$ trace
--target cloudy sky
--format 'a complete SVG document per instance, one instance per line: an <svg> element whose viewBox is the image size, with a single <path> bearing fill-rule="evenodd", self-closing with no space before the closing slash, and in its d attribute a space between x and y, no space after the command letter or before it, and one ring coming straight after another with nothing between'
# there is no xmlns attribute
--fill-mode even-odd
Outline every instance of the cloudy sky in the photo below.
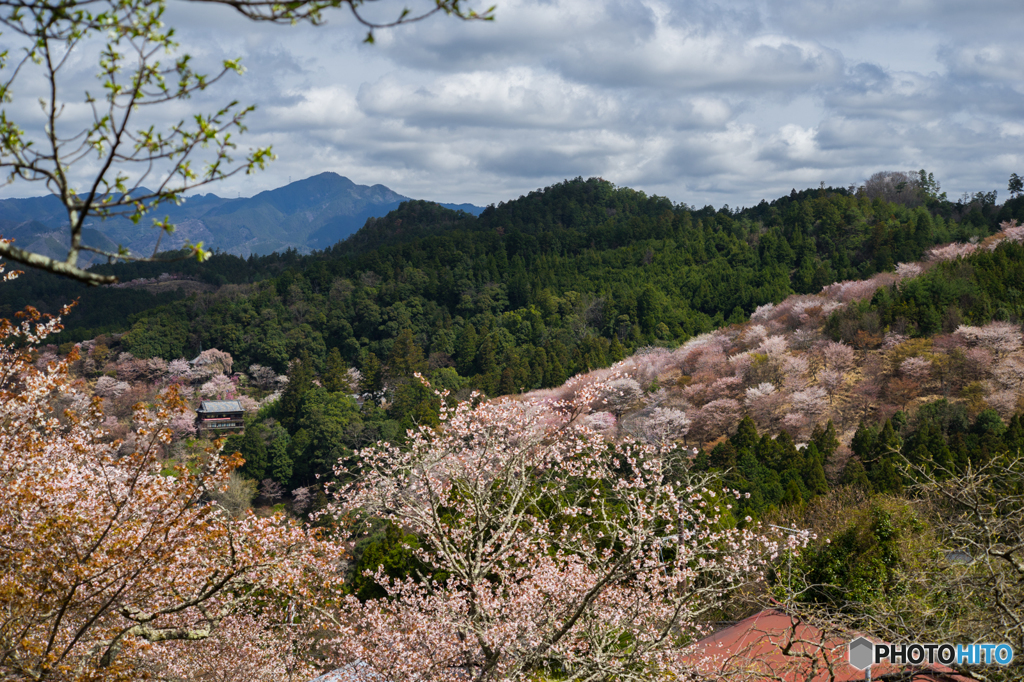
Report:
<svg viewBox="0 0 1024 682"><path fill-rule="evenodd" d="M569 177L595 176L693 205L749 205L809 186L859 184L874 171L927 168L951 195L997 188L1002 202L1010 172L1024 173L1024 15L1019 0L726 0L498 0L495 22L464 22L442 17L378 33L376 45L363 45L364 31L340 10L321 27L258 25L237 16L229 9L171 1L168 20L200 64L240 55L248 73L223 81L217 92L190 100L187 106L201 109L234 99L257 105L241 147L272 144L279 159L260 175L234 178L211 190L223 196L249 195L330 169L361 184L381 183L407 196L482 205L508 199ZM373 10L381 19L396 15L403 2L381 0ZM26 196L33 188L5 187L2 196Z"/></svg>

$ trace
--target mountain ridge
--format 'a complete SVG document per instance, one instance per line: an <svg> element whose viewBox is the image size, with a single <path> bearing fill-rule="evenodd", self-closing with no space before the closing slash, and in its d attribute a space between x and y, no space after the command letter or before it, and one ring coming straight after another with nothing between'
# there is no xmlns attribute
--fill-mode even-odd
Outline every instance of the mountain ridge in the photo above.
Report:
<svg viewBox="0 0 1024 682"><path fill-rule="evenodd" d="M228 199L211 193L185 197L180 204L164 203L151 212L153 219L167 217L177 228L171 235L119 216L105 220L91 219L86 223L85 244L114 251L119 243L135 254L146 255L156 250L173 250L201 240L207 248L243 257L261 255L293 249L300 253L325 248L354 234L371 218L382 217L410 199L381 184L361 185L330 170L247 198ZM63 259L69 242L66 235L67 217L61 202L54 196L0 199L0 235L16 238L22 248ZM469 204L446 204L477 215L485 209ZM83 254L86 265L104 260L93 254Z"/></svg>

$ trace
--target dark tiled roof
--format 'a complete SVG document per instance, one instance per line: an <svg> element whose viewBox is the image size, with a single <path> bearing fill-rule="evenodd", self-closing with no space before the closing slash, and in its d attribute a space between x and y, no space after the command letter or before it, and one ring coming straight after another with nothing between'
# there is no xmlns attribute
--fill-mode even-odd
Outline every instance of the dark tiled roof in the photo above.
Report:
<svg viewBox="0 0 1024 682"><path fill-rule="evenodd" d="M244 411L239 401L233 400L227 401L202 401L198 413L242 412Z"/></svg>

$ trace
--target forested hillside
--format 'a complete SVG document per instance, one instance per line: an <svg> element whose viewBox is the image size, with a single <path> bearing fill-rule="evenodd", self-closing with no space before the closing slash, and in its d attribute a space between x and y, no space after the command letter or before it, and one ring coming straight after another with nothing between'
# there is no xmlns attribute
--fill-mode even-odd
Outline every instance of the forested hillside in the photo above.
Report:
<svg viewBox="0 0 1024 682"><path fill-rule="evenodd" d="M206 266L192 263L107 266L125 279L177 272L214 284L240 284L135 315L124 346L138 357L180 357L213 346L229 352L243 364L258 363L283 371L289 359L307 353L320 371L331 348L338 348L346 363L361 369L371 356L386 364L399 334L408 329L429 370L448 369L453 381L495 394L560 384L567 376L614 362L643 345L676 343L731 322L740 322L759 306L794 293L811 293L834 281L863 278L919 258L932 244L986 237L1017 205L920 203L914 208L842 189L808 190L742 211L694 209L601 181L576 179L488 209L478 218L422 202L408 202L385 218L372 220L352 239L306 258L292 253L243 260L221 254ZM92 320L79 331L72 315L64 339L77 340L90 331L117 326ZM111 305L109 314L127 329L124 306Z"/></svg>
<svg viewBox="0 0 1024 682"><path fill-rule="evenodd" d="M137 264L123 270L135 279L97 294L139 303L130 328L80 342L65 362L78 387L98 398L106 416L95 438L120 454L137 447L133 411L170 395L196 408L200 399L238 399L246 413L246 429L225 442L241 465L211 497L239 519L254 502L333 529L331 491L354 491L383 461L382 490L392 487L397 462L438 437L455 453L477 427L435 429L473 389L512 396L482 403L513 421L496 425L528 440L537 425L572 424L599 450L657 453L658 474L677 487L690 480L713 481L736 495L713 522L728 533L746 533L762 522L800 529L800 555L772 553L768 573L755 589L830 622L928 641L949 636L1018 639L1024 634L1008 618L1024 604L1003 539L1020 537L1024 388L1024 336L1021 331L1024 230L1013 221L989 224L1016 206L907 206L842 190L814 189L742 212L695 210L596 181L576 180L488 210L478 218L415 201L368 225L356 238L312 257L289 253L246 261L221 254L217 272L194 263ZM386 604L386 580L444 575L421 561L423 536L385 518L357 513L346 546L345 591L356 611ZM189 410L169 419L158 459L167 475L211 446ZM21 360L49 367L74 346L63 340ZM994 556L993 561L950 568L950 556ZM746 596L737 595L716 617L742 615ZM976 532L976 523L998 524L1000 536L990 542ZM614 479L626 460L598 458ZM144 296L179 297L149 310ZM967 597L981 590L1009 607ZM824 228L832 214L845 217L833 231ZM965 595L955 611L948 608L954 593ZM460 458L447 455L434 463L443 468Z"/></svg>

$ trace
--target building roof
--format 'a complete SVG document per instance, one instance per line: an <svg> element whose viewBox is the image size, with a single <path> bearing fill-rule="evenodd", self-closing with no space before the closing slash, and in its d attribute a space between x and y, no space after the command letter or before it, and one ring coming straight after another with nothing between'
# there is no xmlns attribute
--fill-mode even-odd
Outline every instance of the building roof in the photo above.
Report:
<svg viewBox="0 0 1024 682"><path fill-rule="evenodd" d="M202 401L197 413L212 412L242 412L244 411L239 401L235 400L227 400L223 401Z"/></svg>
<svg viewBox="0 0 1024 682"><path fill-rule="evenodd" d="M741 679L745 682L852 682L866 680L866 673L851 666L847 661L849 642L858 635L837 629L826 631L778 609L770 609L758 613L697 642L685 657L711 679ZM960 675L946 665L901 666L885 663L871 666L871 679L877 681L895 678L916 682L971 682L971 678Z"/></svg>

